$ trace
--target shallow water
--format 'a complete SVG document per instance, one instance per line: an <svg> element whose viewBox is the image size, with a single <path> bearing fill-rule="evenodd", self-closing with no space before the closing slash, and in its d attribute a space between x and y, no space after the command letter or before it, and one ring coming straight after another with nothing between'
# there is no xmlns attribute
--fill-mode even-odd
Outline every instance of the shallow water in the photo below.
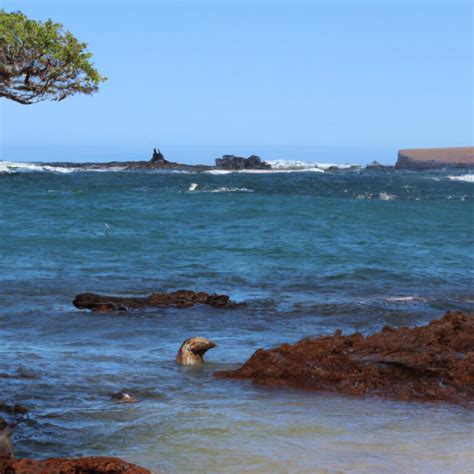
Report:
<svg viewBox="0 0 474 474"><path fill-rule="evenodd" d="M358 399L331 394L261 388L245 382L213 380L213 371L239 366L257 349L311 335L331 334L334 330L374 332L384 325L420 325L450 309L474 310L472 246L474 186L470 181L449 179L453 172L421 173L367 170L326 173L195 175L180 173L121 172L57 174L37 171L0 174L0 335L1 339L0 378L3 400L31 406L29 421L20 423L15 431L16 455L36 457L112 454L163 472L466 472L474 465L473 414L470 409L442 404L410 404L374 399ZM198 307L100 315L75 310L71 303L75 294L86 291L120 294L141 294L182 288L226 293L247 305L232 310ZM207 364L198 370L177 367L173 359L181 342L190 335L203 335L220 346L206 354ZM110 394L125 389L142 401L126 406L110 400Z"/></svg>

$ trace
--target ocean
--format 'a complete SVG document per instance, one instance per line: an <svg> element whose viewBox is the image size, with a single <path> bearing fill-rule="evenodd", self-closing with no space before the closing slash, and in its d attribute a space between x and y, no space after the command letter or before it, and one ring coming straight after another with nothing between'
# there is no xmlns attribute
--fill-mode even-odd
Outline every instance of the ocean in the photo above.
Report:
<svg viewBox="0 0 474 474"><path fill-rule="evenodd" d="M213 379L213 372L238 367L256 350L309 336L328 335L335 331L373 333L383 326L422 325L452 309L474 311L473 267L474 195L473 175L465 170L418 172L377 169L311 170L302 166L299 172L259 173L201 174L133 171L76 172L0 162L0 379L3 401L28 406L31 414L14 429L15 454L20 457L115 455L160 472L295 472L467 472L474 465L473 412L466 407L443 404L406 403L372 397L364 399L327 393L262 388L246 382ZM198 305L187 309L166 308L104 314L76 310L71 303L75 295L85 292L120 295L139 295L180 289L224 293L243 305L227 310ZM193 335L211 338L219 346L207 353L205 366L187 369L176 365L174 357L183 340ZM124 390L141 400L133 405L111 401L111 394Z"/></svg>

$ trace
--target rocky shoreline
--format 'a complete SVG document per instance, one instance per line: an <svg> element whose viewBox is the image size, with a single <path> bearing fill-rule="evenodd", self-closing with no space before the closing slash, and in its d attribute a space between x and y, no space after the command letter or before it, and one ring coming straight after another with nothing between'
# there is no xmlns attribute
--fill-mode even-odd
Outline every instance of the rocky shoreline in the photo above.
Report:
<svg viewBox="0 0 474 474"><path fill-rule="evenodd" d="M443 401L460 404L474 402L474 315L455 311L446 313L442 319L431 321L428 325L414 328L400 328L384 327L381 332L365 337L360 333L344 336L339 329L332 337L306 338L295 344L284 344L268 350L258 349L242 367L235 370L221 371L214 374L216 378L246 379L262 385L278 387L288 387L335 392L358 396L373 395L405 401Z"/></svg>
<svg viewBox="0 0 474 474"><path fill-rule="evenodd" d="M40 461L26 458L22 459L17 459L13 457L0 456L0 473L9 474L151 474L151 471L142 467L127 462L115 457L98 457L66 458L52 458Z"/></svg>
<svg viewBox="0 0 474 474"><path fill-rule="evenodd" d="M15 458L13 452L12 431L11 427L4 419L0 417L0 473L3 474L151 474L150 470L144 468L115 457L100 457L62 458L52 458L44 460L35 460L26 458L20 459Z"/></svg>

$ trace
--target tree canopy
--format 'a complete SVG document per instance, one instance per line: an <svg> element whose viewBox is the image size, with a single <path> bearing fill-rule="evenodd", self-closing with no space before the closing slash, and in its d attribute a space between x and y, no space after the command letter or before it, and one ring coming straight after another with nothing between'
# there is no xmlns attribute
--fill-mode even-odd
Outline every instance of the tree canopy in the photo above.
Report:
<svg viewBox="0 0 474 474"><path fill-rule="evenodd" d="M67 97L78 93L91 94L98 91L100 83L106 80L94 67L91 61L92 54L86 51L87 44L79 42L70 32L63 29L63 25L49 20L42 22L28 19L22 12L6 12L0 9L0 96L24 104L30 104L46 100L52 100L61 101Z"/></svg>

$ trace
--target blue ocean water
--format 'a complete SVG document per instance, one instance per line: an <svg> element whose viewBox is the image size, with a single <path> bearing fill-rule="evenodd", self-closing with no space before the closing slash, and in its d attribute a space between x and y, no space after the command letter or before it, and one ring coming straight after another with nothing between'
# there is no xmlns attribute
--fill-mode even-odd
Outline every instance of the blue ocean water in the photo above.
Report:
<svg viewBox="0 0 474 474"><path fill-rule="evenodd" d="M244 382L214 380L213 371L239 366L259 347L267 347L308 336L334 333L335 328L370 333L386 325L421 325L451 309L474 310L473 269L474 185L461 171L418 172L364 169L321 173L231 174L222 175L152 172L84 172L58 173L39 171L0 173L0 375L2 399L31 406L30 418L15 428L16 455L33 457L115 454L154 469L169 472L311 472L316 469L377 471L416 466L419 472L463 471L472 459L472 413L458 406L406 404L375 399L363 400L333 395L263 389ZM197 307L186 309L151 309L125 314L93 314L78 311L70 304L76 294L88 291L109 294L140 294L188 289L229 294L233 300L247 304L234 310ZM182 341L193 334L208 337L219 345L207 354L207 365L197 370L182 370L173 360ZM113 403L109 395L125 388L142 401L132 406Z"/></svg>

